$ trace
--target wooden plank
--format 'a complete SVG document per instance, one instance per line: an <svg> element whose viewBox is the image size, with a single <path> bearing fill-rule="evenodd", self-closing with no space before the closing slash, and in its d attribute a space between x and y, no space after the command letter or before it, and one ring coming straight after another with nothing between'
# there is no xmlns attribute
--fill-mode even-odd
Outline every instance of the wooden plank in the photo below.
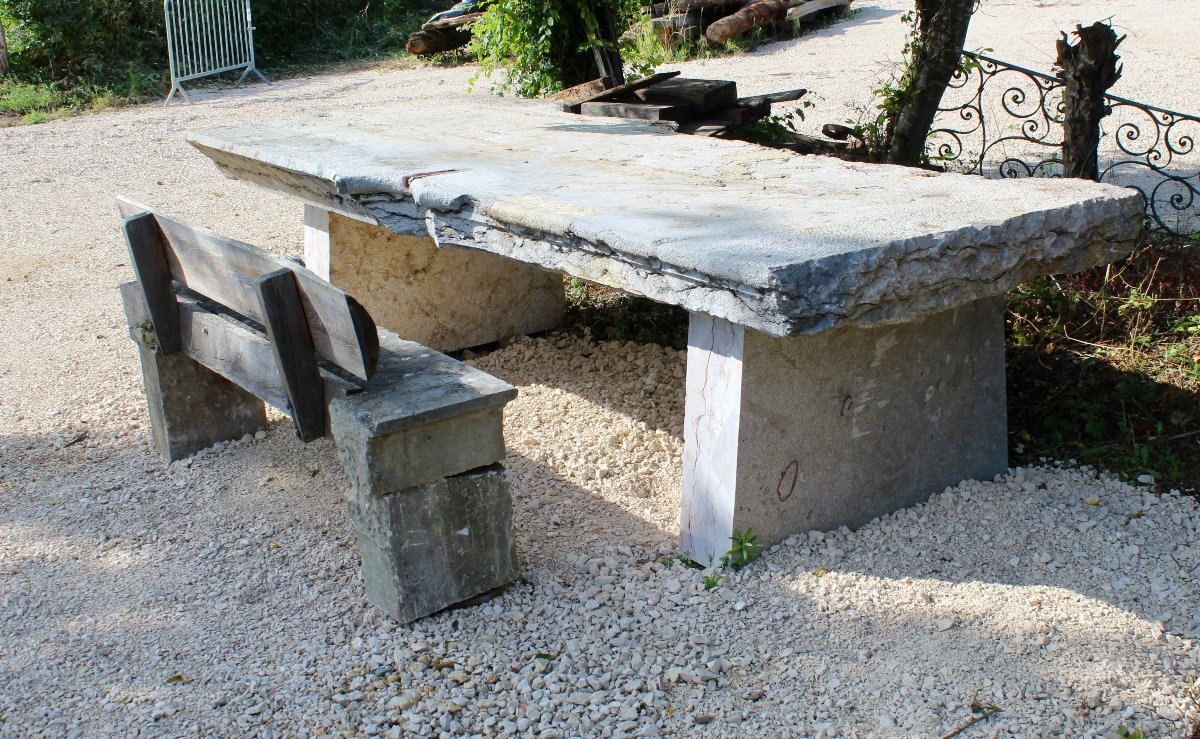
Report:
<svg viewBox="0 0 1200 739"><path fill-rule="evenodd" d="M547 99L563 103L563 110L571 112L572 106L577 106L584 102L589 101L601 94L607 89L603 78L586 82L550 95Z"/></svg>
<svg viewBox="0 0 1200 739"><path fill-rule="evenodd" d="M737 101L737 85L732 81L680 78L667 80L637 91L633 95L644 102L659 105L686 105L697 115L719 108L735 105Z"/></svg>
<svg viewBox="0 0 1200 739"><path fill-rule="evenodd" d="M679 75L680 71L674 71L655 74L637 81L611 88L591 98L571 106L570 112L581 113L581 105L590 102L602 102L615 100L622 96L627 95L639 89L650 86Z"/></svg>
<svg viewBox="0 0 1200 739"><path fill-rule="evenodd" d="M317 361L296 278L291 268L283 268L259 277L255 284L264 319L264 323L287 397L298 437L306 443L322 437L326 427L326 405Z"/></svg>
<svg viewBox="0 0 1200 739"><path fill-rule="evenodd" d="M181 338L177 302L162 236L154 216L150 213L141 213L125 220L123 227L138 283L143 293L160 352L165 356L180 352Z"/></svg>
<svg viewBox="0 0 1200 739"><path fill-rule="evenodd" d="M833 8L848 8L850 4L849 0L791 0L786 4L790 6L786 13L787 20L799 21Z"/></svg>
<svg viewBox="0 0 1200 739"><path fill-rule="evenodd" d="M422 30L443 30L454 29L473 24L482 17L483 13L471 13L443 18L425 23L422 27Z"/></svg>
<svg viewBox="0 0 1200 739"><path fill-rule="evenodd" d="M262 275L284 268L294 271L316 353L361 379L369 379L378 362L379 348L375 325L366 310L353 298L306 269L281 256L271 254L248 244L224 237L206 230L193 227L167 215L154 213L158 226L165 239L165 253L172 277L181 284L259 323L265 323L255 288L255 281ZM152 212L150 208L132 201L118 199L118 207L126 214Z"/></svg>
<svg viewBox="0 0 1200 739"><path fill-rule="evenodd" d="M736 101L736 105L752 107L792 101L802 98L808 93L807 89L802 88L798 89L762 95L740 98Z"/></svg>
<svg viewBox="0 0 1200 739"><path fill-rule="evenodd" d="M179 303L182 352L198 363L235 384L286 414L290 414L287 395L279 373L269 339L260 331L248 324L231 316L212 311L208 307L186 297L181 297ZM322 369L321 377L326 400L362 391L362 387L345 378Z"/></svg>
<svg viewBox="0 0 1200 739"><path fill-rule="evenodd" d="M604 102L590 102L581 104L582 115L603 116L654 121L678 121L690 119L690 110L688 106L678 105L657 105L638 103Z"/></svg>

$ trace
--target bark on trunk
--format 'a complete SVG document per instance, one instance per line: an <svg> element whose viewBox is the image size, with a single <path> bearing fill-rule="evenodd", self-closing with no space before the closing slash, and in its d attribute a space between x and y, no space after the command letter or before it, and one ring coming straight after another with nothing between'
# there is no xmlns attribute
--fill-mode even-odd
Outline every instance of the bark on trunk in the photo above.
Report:
<svg viewBox="0 0 1200 739"><path fill-rule="evenodd" d="M923 162L926 141L943 94L960 62L969 22L978 0L916 0L917 35L909 73L902 82L901 98L903 102L888 124L884 159L891 163L916 166Z"/></svg>
<svg viewBox="0 0 1200 739"><path fill-rule="evenodd" d="M2 23L0 23L0 77L6 75L9 69L9 58L5 31Z"/></svg>
<svg viewBox="0 0 1200 739"><path fill-rule="evenodd" d="M785 16L787 8L785 0L756 0L735 13L719 20L710 25L705 34L707 39L713 43L720 43L740 35L756 27L782 20Z"/></svg>
<svg viewBox="0 0 1200 739"><path fill-rule="evenodd" d="M1098 22L1086 28L1079 25L1074 33L1080 42L1072 46L1066 33L1057 41L1057 59L1058 75L1064 84L1064 142L1062 148L1064 176L1095 180L1099 178L1098 150L1101 119L1111 112L1105 101L1105 93L1121 76L1116 49L1125 37L1118 38L1111 26Z"/></svg>

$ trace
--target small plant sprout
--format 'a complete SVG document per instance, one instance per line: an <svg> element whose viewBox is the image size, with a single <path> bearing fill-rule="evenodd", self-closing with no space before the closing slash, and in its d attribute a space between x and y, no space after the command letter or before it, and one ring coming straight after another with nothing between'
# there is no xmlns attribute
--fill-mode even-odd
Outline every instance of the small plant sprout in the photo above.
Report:
<svg viewBox="0 0 1200 739"><path fill-rule="evenodd" d="M751 528L741 531L736 529L730 538L732 545L728 552L720 560L721 566L729 569L738 570L761 555L762 546Z"/></svg>

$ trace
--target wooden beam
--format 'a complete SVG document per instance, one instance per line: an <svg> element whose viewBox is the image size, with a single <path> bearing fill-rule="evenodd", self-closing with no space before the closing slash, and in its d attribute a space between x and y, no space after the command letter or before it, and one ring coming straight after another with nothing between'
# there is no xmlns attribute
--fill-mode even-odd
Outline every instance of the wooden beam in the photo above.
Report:
<svg viewBox="0 0 1200 739"><path fill-rule="evenodd" d="M685 105L698 115L721 108L737 104L737 85L732 81L675 78L637 91L633 94L643 102L660 105Z"/></svg>
<svg viewBox="0 0 1200 739"><path fill-rule="evenodd" d="M162 236L154 214L146 212L125 220L123 227L137 280L143 292L160 353L166 356L180 352L181 345L178 306Z"/></svg>
<svg viewBox="0 0 1200 739"><path fill-rule="evenodd" d="M603 102L616 100L620 97L679 75L679 71L657 73L637 81L611 88L593 97L574 104L570 107L569 112L580 113L582 104L590 102Z"/></svg>
<svg viewBox="0 0 1200 739"><path fill-rule="evenodd" d="M582 115L602 116L657 121L675 121L686 120L690 118L690 107L685 105L658 105L642 103L601 102L582 103L581 110Z"/></svg>
<svg viewBox="0 0 1200 739"><path fill-rule="evenodd" d="M256 281L256 290L260 303L266 329L286 393L298 437L306 443L322 437L326 427L326 406L320 373L307 320L305 316L295 275L291 269L285 268L260 276Z"/></svg>
<svg viewBox="0 0 1200 739"><path fill-rule="evenodd" d="M809 90L801 88L793 90L741 98L737 100L737 105L751 107L793 101L801 98L807 94Z"/></svg>

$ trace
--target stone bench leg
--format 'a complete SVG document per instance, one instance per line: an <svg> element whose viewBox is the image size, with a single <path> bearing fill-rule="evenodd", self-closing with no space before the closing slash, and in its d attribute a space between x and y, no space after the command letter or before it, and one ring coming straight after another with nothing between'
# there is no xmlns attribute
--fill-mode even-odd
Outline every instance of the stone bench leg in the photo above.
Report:
<svg viewBox="0 0 1200 739"><path fill-rule="evenodd" d="M477 250L438 248L431 237L392 234L385 227L372 225L309 205L305 207L305 262L313 271L357 298L379 324L408 339L440 351L452 351L516 336L553 329L559 325L565 312L565 294L561 275Z"/></svg>
<svg viewBox="0 0 1200 739"><path fill-rule="evenodd" d="M153 440L160 454L169 461L183 459L217 443L240 438L248 433L252 434L266 426L264 403L260 399L181 353L165 356L156 351L148 312L139 286L135 282L121 285L122 298L131 337L138 345Z"/></svg>
<svg viewBox="0 0 1200 739"><path fill-rule="evenodd" d="M406 623L496 589L517 577L517 562L512 527L512 503L503 467L502 409L498 407L384 433L375 430L380 416L365 409L382 407L364 394L336 399L330 406L331 430L350 483L347 510L356 529L363 562L363 577L369 600L397 620Z"/></svg>
<svg viewBox="0 0 1200 739"><path fill-rule="evenodd" d="M782 340L703 314L692 314L689 334L681 538L681 550L700 564L715 562L729 549L732 532L752 529L764 545L776 542L795 532L861 526L873 518L917 503L965 479L989 479L1007 469L1003 299L990 298L906 324L868 328L844 328Z"/></svg>

